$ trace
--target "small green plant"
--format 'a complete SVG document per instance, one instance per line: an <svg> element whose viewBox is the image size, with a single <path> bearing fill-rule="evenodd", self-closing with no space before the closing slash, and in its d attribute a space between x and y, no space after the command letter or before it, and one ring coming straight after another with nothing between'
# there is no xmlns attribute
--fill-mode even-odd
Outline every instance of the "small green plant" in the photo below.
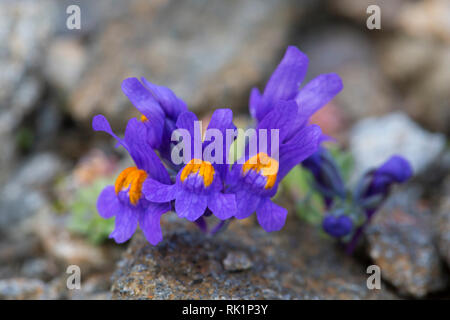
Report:
<svg viewBox="0 0 450 320"><path fill-rule="evenodd" d="M114 228L114 219L104 219L99 216L96 206L97 198L105 184L111 185L114 182L110 179L101 178L95 181L92 185L81 188L78 189L69 207L71 214L70 220L68 226L69 230L84 236L90 241L95 244L99 244L105 241Z"/></svg>

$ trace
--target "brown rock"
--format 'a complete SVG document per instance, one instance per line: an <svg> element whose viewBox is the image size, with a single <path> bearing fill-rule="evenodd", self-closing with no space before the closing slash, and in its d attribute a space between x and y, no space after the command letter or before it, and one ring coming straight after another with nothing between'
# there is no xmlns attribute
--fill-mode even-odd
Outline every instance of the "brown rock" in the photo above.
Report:
<svg viewBox="0 0 450 320"><path fill-rule="evenodd" d="M449 18L450 14L450 2L446 0L429 0L425 1L413 1L404 6L398 17L399 24L403 30L409 34L426 38L433 37L444 41L450 44L450 22Z"/></svg>
<svg viewBox="0 0 450 320"><path fill-rule="evenodd" d="M440 131L450 133L450 91L448 90L450 81L450 70L448 67L450 63L450 45L440 49L435 52L435 58L432 65L428 68L426 73L421 77L409 88L405 106L407 106L408 113L413 117L429 128L434 131Z"/></svg>
<svg viewBox="0 0 450 320"><path fill-rule="evenodd" d="M436 238L437 246L442 257L450 268L450 197L447 197L442 203L439 209L436 217L434 223Z"/></svg>
<svg viewBox="0 0 450 320"><path fill-rule="evenodd" d="M369 290L366 286L367 275L363 266L357 264L352 258L347 256L331 242L321 238L313 228L299 224L295 217L290 217L283 231L269 234L257 225L245 226L235 221L231 223L228 229L215 237L206 236L185 221L171 214L163 216L164 241L155 247L150 245L140 233L136 234L113 276L114 282L112 288L113 299L375 299L380 298L389 299L396 298L385 286L380 290ZM241 252L253 263L252 268L235 272L226 271L227 263L220 262L230 260L229 252Z"/></svg>
<svg viewBox="0 0 450 320"><path fill-rule="evenodd" d="M430 293L444 289L447 285L447 278L443 271L443 267L439 258L438 252L434 245L431 229L428 223L430 213L418 213L403 205L395 203L386 205L384 209L380 210L371 224L366 231L369 254L375 264L381 268L382 278L397 288L401 294L418 298L423 297ZM413 206L418 206L418 202L414 202Z"/></svg>
<svg viewBox="0 0 450 320"><path fill-rule="evenodd" d="M366 117L385 114L392 110L397 97L393 91L386 82L381 72L375 55L376 49L372 41L362 33L350 27L338 25L319 28L299 41L299 48L304 51L310 58L309 68L307 76L309 80L320 74L334 72L342 78L344 88L333 101L342 114L342 119L352 122Z"/></svg>

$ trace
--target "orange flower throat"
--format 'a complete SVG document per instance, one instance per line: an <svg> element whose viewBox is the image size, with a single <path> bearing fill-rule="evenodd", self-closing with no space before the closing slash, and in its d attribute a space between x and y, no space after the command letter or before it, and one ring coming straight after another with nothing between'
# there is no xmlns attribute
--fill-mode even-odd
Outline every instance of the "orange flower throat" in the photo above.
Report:
<svg viewBox="0 0 450 320"><path fill-rule="evenodd" d="M197 173L203 178L204 186L208 187L213 181L215 170L211 163L207 161L203 161L199 159L192 159L183 169L180 178L183 182L188 176L192 174Z"/></svg>
<svg viewBox="0 0 450 320"><path fill-rule="evenodd" d="M121 191L128 190L129 199L132 204L136 205L142 195L142 185L147 177L147 173L143 170L141 170L136 167L129 167L122 171L119 175L115 182L115 193L117 194Z"/></svg>
<svg viewBox="0 0 450 320"><path fill-rule="evenodd" d="M270 157L265 153L261 152L247 160L244 164L242 168L244 175L250 170L254 170L262 175L267 178L265 189L272 188L276 182L279 165L278 161Z"/></svg>

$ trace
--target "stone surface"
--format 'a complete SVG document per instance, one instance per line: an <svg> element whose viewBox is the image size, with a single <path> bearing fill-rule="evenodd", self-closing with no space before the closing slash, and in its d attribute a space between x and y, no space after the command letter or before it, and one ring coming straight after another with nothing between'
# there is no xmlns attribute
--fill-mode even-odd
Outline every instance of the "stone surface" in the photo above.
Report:
<svg viewBox="0 0 450 320"><path fill-rule="evenodd" d="M77 265L82 269L85 274L101 270L105 271L111 268L111 262L117 258L121 251L120 246L95 246L88 242L85 238L79 237L69 232L67 225L68 216L57 216L49 210L42 210L26 222L27 228L33 232L39 239L44 250L48 256L57 261L64 266L73 265Z"/></svg>
<svg viewBox="0 0 450 320"><path fill-rule="evenodd" d="M448 267L450 267L450 198L447 193L446 199L444 198L439 208L436 216L434 219L434 227L436 239L437 246L442 257L445 261ZM449 183L450 188L450 179L447 179Z"/></svg>
<svg viewBox="0 0 450 320"><path fill-rule="evenodd" d="M310 58L307 81L323 73L336 72L342 79L344 87L332 102L341 110L344 120L355 121L365 117L384 114L390 111L395 104L396 96L384 79L375 56L375 47L373 42L357 29L344 25L327 25L314 28L311 32L301 36L298 41L298 47L306 53Z"/></svg>
<svg viewBox="0 0 450 320"><path fill-rule="evenodd" d="M426 38L433 37L450 43L450 22L449 18L450 14L450 3L446 0L429 0L425 1L412 1L403 7L403 9L398 16L398 23L405 32L412 35Z"/></svg>
<svg viewBox="0 0 450 320"><path fill-rule="evenodd" d="M163 217L164 241L155 247L151 246L140 233L136 234L118 266L113 278L112 295L113 299L375 299L380 298L389 299L396 298L384 285L381 290L367 290L365 268L346 255L330 241L319 236L314 228L300 224L296 217L291 216L282 232L269 234L251 221L233 221L227 230L214 237L205 236L192 225L170 214ZM252 267L245 270L235 271L227 271L224 262L237 252L246 256L245 260L251 261Z"/></svg>
<svg viewBox="0 0 450 320"><path fill-rule="evenodd" d="M243 252L237 251L232 251L234 252L229 252L223 261L223 265L225 270L230 271L241 271L246 270L252 268L253 264L252 262L247 255Z"/></svg>
<svg viewBox="0 0 450 320"><path fill-rule="evenodd" d="M30 113L43 91L43 84L36 70L42 62L46 46L52 31L52 17L55 11L54 2L45 0L39 3L28 1L1 1L0 6L0 67L1 71L0 76L0 168L0 182L4 181L13 167L16 155L15 136L15 130L26 115Z"/></svg>
<svg viewBox="0 0 450 320"><path fill-rule="evenodd" d="M96 112L102 112L114 121L124 122L123 112L132 110L131 105L120 90L120 83L124 78L132 76L139 77L144 76L150 81L170 87L180 97L184 99L193 110L226 107L247 108L249 88L268 76L267 71L276 65L284 52L288 35L291 29L291 23L299 19L305 11L306 2L265 0L235 1L224 2L219 0L209 1L138 1L129 2L118 17L104 21L100 32L92 35L93 40L88 49L89 60L78 84L69 95L69 109L72 115L79 120L88 120Z"/></svg>
<svg viewBox="0 0 450 320"><path fill-rule="evenodd" d="M416 81L421 78L424 74L428 73L428 69L434 65L439 51L440 46L430 39L424 39L401 34L384 38L380 41L379 54L381 64L383 71L388 77L396 82L407 86L412 80Z"/></svg>
<svg viewBox="0 0 450 320"><path fill-rule="evenodd" d="M434 54L429 53L433 59L433 64L427 68L426 72L413 83L408 89L408 95L405 102L405 108L412 117L427 126L431 131L439 131L450 134L450 93L448 83L450 83L450 68L447 67L450 63L450 45L434 50ZM429 50L432 51L432 46Z"/></svg>
<svg viewBox="0 0 450 320"><path fill-rule="evenodd" d="M448 278L444 271L439 255L433 240L433 235L430 223L431 217L430 211L419 210L420 205L413 191L410 193L396 194L376 215L366 231L369 255L381 269L382 278L397 288L402 295L421 298L432 292L440 291L446 288L448 283Z"/></svg>
<svg viewBox="0 0 450 320"><path fill-rule="evenodd" d="M12 175L15 178L11 179L0 188L0 232L6 232L13 229L13 227L26 218L30 217L43 208L49 208L48 200L42 189L48 186L63 169L64 165L61 159L53 153L37 153L27 159L19 165Z"/></svg>
<svg viewBox="0 0 450 320"><path fill-rule="evenodd" d="M40 300L49 298L46 286L42 281L35 279L15 278L11 278L13 279L0 280L0 299L9 300Z"/></svg>
<svg viewBox="0 0 450 320"><path fill-rule="evenodd" d="M360 177L362 173L369 169L375 168L383 163L392 155L396 154L404 156L411 164L413 168L414 174L418 174L427 168L444 150L446 141L444 135L430 133L421 128L403 113L398 112L377 118L369 118L359 121L352 129L350 135L350 148L355 161L354 177Z"/></svg>
<svg viewBox="0 0 450 320"><path fill-rule="evenodd" d="M328 6L335 14L344 16L352 19L362 27L366 27L366 21L369 15L367 12L367 8L371 5L376 5L380 7L381 15L381 24L382 30L393 28L398 25L398 18L405 6L410 0L360 0L356 1L352 0L339 0L341 1L327 0Z"/></svg>

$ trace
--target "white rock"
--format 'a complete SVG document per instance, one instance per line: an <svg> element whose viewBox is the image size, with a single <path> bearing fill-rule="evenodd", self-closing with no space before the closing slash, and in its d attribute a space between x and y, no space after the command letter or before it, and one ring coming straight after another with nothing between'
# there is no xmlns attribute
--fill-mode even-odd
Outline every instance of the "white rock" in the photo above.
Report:
<svg viewBox="0 0 450 320"><path fill-rule="evenodd" d="M395 154L400 155L409 160L413 168L415 174L422 172L444 150L445 144L445 135L430 133L420 127L407 116L403 113L397 112L378 118L368 118L361 121L356 124L351 131L350 146L351 151L355 160L355 165L354 178L356 179L364 172L369 169L379 166L391 156Z"/></svg>

